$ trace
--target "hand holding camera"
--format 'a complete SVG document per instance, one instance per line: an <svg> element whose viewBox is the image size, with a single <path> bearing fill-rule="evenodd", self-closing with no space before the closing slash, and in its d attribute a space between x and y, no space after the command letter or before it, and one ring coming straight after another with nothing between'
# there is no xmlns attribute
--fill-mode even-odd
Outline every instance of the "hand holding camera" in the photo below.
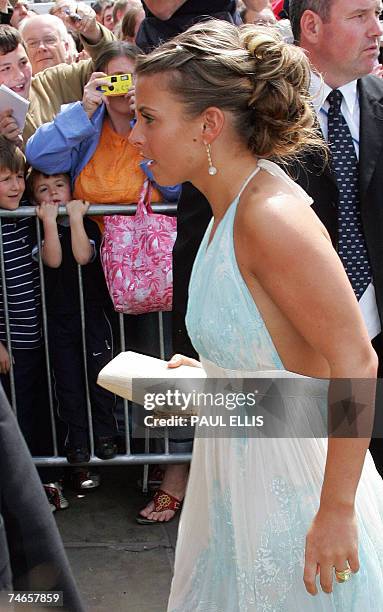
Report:
<svg viewBox="0 0 383 612"><path fill-rule="evenodd" d="M69 17L71 21L72 22L81 21L82 19L82 18L79 14L75 12L70 12L72 11L68 8L65 8L63 11L65 15Z"/></svg>
<svg viewBox="0 0 383 612"><path fill-rule="evenodd" d="M132 115L136 115L136 105L135 90L135 86L133 85L132 87L127 94L126 93L125 99L129 100L129 107L132 114Z"/></svg>
<svg viewBox="0 0 383 612"><path fill-rule="evenodd" d="M83 108L90 119L103 101L107 105L109 100L104 96L104 92L100 90L100 86L108 86L109 82L106 74L102 72L94 72L85 86L83 95L82 104Z"/></svg>
<svg viewBox="0 0 383 612"><path fill-rule="evenodd" d="M82 103L83 107L90 119L102 101L108 106L109 102L109 97L119 96L129 101L129 107L133 115L135 112L135 90L133 82L133 77L131 74L113 75L107 75L102 72L94 72L91 76L88 82L84 88Z"/></svg>
<svg viewBox="0 0 383 612"><path fill-rule="evenodd" d="M107 96L119 96L126 95L133 86L133 79L131 74L121 74L119 75L111 75L107 76L108 84L99 86L99 90L103 92Z"/></svg>
<svg viewBox="0 0 383 612"><path fill-rule="evenodd" d="M65 8L64 12L65 14L64 21L69 30L75 31L81 34L91 43L97 43L102 35L97 23L95 11L88 5L83 2L80 2L75 5Z"/></svg>

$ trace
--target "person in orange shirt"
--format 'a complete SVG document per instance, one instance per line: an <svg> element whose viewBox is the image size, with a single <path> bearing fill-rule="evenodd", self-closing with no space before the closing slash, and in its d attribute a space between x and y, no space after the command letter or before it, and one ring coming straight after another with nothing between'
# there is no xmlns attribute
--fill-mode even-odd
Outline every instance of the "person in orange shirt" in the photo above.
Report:
<svg viewBox="0 0 383 612"><path fill-rule="evenodd" d="M101 204L120 204L137 202L141 188L146 177L152 178L148 162L143 161L137 150L128 140L134 118L134 87L126 95L116 96L105 96L99 87L108 83L105 78L108 75L134 73L135 60L140 51L135 45L121 41L114 41L106 45L95 63L95 69L84 89L82 101L63 105L60 112L53 121L39 127L27 143L26 156L32 167L47 175L70 172L74 198ZM179 187L153 189L152 201L178 201ZM103 225L98 217L99 226L103 231Z"/></svg>

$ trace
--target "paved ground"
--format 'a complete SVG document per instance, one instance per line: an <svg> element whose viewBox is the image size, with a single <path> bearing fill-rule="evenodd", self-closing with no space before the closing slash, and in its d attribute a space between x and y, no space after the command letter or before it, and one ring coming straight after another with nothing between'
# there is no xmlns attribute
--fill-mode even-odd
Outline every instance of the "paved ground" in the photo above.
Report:
<svg viewBox="0 0 383 612"><path fill-rule="evenodd" d="M170 587L178 522L178 518L166 525L144 526L138 525L134 519L138 509L142 507L146 500L135 483L142 472L142 468L119 466L101 468L102 483L99 489L87 492L84 496L80 496L66 487L65 494L71 504L67 510L54 513L75 575L87 609L91 612L165 612Z"/></svg>

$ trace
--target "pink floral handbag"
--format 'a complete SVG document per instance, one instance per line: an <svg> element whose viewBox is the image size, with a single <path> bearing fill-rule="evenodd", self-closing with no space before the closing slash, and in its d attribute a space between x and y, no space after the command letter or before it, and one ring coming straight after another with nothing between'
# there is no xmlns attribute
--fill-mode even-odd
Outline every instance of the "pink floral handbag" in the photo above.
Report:
<svg viewBox="0 0 383 612"><path fill-rule="evenodd" d="M177 222L176 217L153 213L150 203L152 187L150 182L146 180L142 189L134 216L113 215L104 217L105 231L101 251L101 259L108 289L116 311L127 314L139 314L158 311L170 311L172 307L172 251L177 232Z"/></svg>

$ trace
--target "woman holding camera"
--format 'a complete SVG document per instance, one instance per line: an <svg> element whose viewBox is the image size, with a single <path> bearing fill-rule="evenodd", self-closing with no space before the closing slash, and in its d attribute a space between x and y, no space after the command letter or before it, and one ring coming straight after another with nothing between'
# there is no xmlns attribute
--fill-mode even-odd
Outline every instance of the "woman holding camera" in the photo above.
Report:
<svg viewBox="0 0 383 612"><path fill-rule="evenodd" d="M134 88L122 95L106 95L99 87L110 84L106 76L134 73L135 61L140 51L135 45L120 41L113 41L106 46L95 62L95 69L84 89L82 101L64 105L59 113L52 122L42 125L28 141L26 151L28 161L33 167L46 174L70 173L73 187L73 197L100 204L137 202L145 176L152 178L149 169L136 149L130 144L128 139L134 114L133 102ZM161 188L161 195L157 190L153 190L152 202L177 200L178 188ZM96 219L103 230L101 217Z"/></svg>

